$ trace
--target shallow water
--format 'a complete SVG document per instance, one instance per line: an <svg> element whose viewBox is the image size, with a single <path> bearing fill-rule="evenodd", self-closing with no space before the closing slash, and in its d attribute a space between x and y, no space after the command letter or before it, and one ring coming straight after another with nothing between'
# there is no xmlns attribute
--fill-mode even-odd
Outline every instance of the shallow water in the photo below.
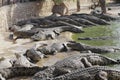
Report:
<svg viewBox="0 0 120 80"><path fill-rule="evenodd" d="M115 46L120 47L120 21L115 21L117 22L111 22L111 25L98 26L88 27L90 28L86 28L82 29L86 32L85 33L75 34L74 33L72 37L75 41L80 42L91 45L95 46L93 45L98 46ZM102 40L78 40L79 37L90 37L94 38L99 37L108 37L108 39Z"/></svg>
<svg viewBox="0 0 120 80"><path fill-rule="evenodd" d="M79 34L73 34L72 38L76 41L79 42L85 43L86 44L96 46L115 46L120 48L120 21L115 21L117 22L111 22L111 25L101 26L95 26L87 28L84 28L85 33ZM105 40L78 40L79 37L94 37L92 38L97 37L103 37L104 36L108 36L109 38ZM120 59L120 52L116 52L118 53L111 53L101 54L115 59ZM120 69L120 65L114 65L113 67Z"/></svg>

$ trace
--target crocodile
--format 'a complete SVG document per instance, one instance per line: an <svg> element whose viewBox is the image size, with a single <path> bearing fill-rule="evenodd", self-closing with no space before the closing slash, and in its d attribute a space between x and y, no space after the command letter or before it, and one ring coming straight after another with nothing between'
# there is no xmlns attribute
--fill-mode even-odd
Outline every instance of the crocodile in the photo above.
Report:
<svg viewBox="0 0 120 80"><path fill-rule="evenodd" d="M105 21L102 17L102 20L100 16L100 18L96 16L89 14L71 14L73 15L65 16L59 16L61 17L54 16L50 16L43 18L30 19L17 22L15 25L17 26L16 29L20 29L26 26L26 25L30 25L34 27L32 28L40 27L38 28L43 27L45 27L50 28L48 27L63 26L67 26L64 24L59 23L59 21L65 22L79 27L79 26L82 27L93 26L94 24L94 26L98 24L101 25L109 24L106 20L105 22L106 18L105 17ZM15 29L15 27L10 27L10 29Z"/></svg>
<svg viewBox="0 0 120 80"><path fill-rule="evenodd" d="M65 16L67 15L60 17L53 17L49 16L51 17L47 17L45 18L51 21L54 21L55 23L47 25L48 26L50 27L55 26L65 26L65 24L60 23L61 21L65 23L71 24L80 27L78 26L83 27L91 26L102 25L108 25L109 24L106 20L102 19L99 18L90 14L71 14L73 15Z"/></svg>
<svg viewBox="0 0 120 80"><path fill-rule="evenodd" d="M61 22L67 23L78 27L81 26L79 27L84 26L86 25L82 24L81 24L69 18L65 17L56 17L50 16L48 17L35 19L27 20L20 21L16 24L14 26L10 27L9 28L10 31L17 30L21 29L27 26L33 26L33 28L45 28L46 27L47 28L59 26L70 26L62 23Z"/></svg>
<svg viewBox="0 0 120 80"><path fill-rule="evenodd" d="M78 40L104 40L115 39L116 37L104 36L100 37L79 37Z"/></svg>
<svg viewBox="0 0 120 80"><path fill-rule="evenodd" d="M46 55L55 54L58 52L64 52L68 51L67 47L66 43L67 45L67 42L55 42L51 44L47 44L46 46L42 46L41 48L41 46L36 49L36 50L41 52L42 53Z"/></svg>
<svg viewBox="0 0 120 80"><path fill-rule="evenodd" d="M13 37L16 36L16 38L13 38L13 42L15 43L17 39L24 38L31 38L31 36L32 36L36 33L38 33L38 31L34 30L21 31L20 29L20 31L16 31L13 33Z"/></svg>
<svg viewBox="0 0 120 80"><path fill-rule="evenodd" d="M118 64L119 62L119 61L106 57L100 55L98 54L88 53L84 54L86 53L82 54L73 55L69 57L57 62L53 65L44 70L39 72L34 75L35 80L39 79L40 80L46 80L46 78L56 77L67 73L70 73L75 70L85 68L90 67L94 65L101 65L99 66L113 64Z"/></svg>
<svg viewBox="0 0 120 80"><path fill-rule="evenodd" d="M101 25L109 25L111 23L108 23L108 22L104 20L94 16L89 14L72 14L73 16L77 16L77 17L85 19L90 21L96 24Z"/></svg>
<svg viewBox="0 0 120 80"><path fill-rule="evenodd" d="M6 57L1 57L0 60L0 69L5 68L14 67L18 66L19 67L30 67L37 66L37 65L30 62L29 61L25 56L22 55L24 54L21 54L15 53L15 57L5 58Z"/></svg>
<svg viewBox="0 0 120 80"><path fill-rule="evenodd" d="M80 18L76 16L70 15L72 16L64 16L67 17L77 22L83 24L81 25L86 25L84 26L86 27L90 26L94 26L98 25L88 20L81 18ZM85 27L83 26L81 26L83 27Z"/></svg>
<svg viewBox="0 0 120 80"><path fill-rule="evenodd" d="M119 47L109 46L92 46L81 43L73 41L69 41L71 42L67 44L68 47L72 49L70 50L80 51L84 51L89 50L94 53L101 53L99 54L103 53L107 53L119 51L120 49Z"/></svg>
<svg viewBox="0 0 120 80"><path fill-rule="evenodd" d="M81 33L85 32L81 29L77 27L69 26L59 26L61 27L47 28L36 28L29 30L26 31L22 30L15 31L13 35L18 36L14 39L14 43L17 39L22 38L29 38L33 40L38 40L45 39L49 37L55 38L52 36L58 35L62 32L68 31L76 33ZM41 33L43 34L40 34Z"/></svg>
<svg viewBox="0 0 120 80"><path fill-rule="evenodd" d="M47 68L48 67L8 67L10 68L6 68L0 69L0 80L5 80L6 79L7 80L11 78L23 76L32 76L39 71L41 71Z"/></svg>
<svg viewBox="0 0 120 80"><path fill-rule="evenodd" d="M120 71L119 70L104 66L95 66L93 67L85 68L76 70L70 73L69 73L59 76L56 77L43 79L44 80L120 80ZM40 80L39 77L35 76L34 76L32 80Z"/></svg>
<svg viewBox="0 0 120 80"><path fill-rule="evenodd" d="M38 62L40 59L48 57L45 55L54 55L58 52L67 52L68 50L67 45L66 47L67 42L54 42L52 43L38 43L31 48L26 50L25 54L24 52L24 56L25 56L30 59L31 62Z"/></svg>
<svg viewBox="0 0 120 80"><path fill-rule="evenodd" d="M30 19L19 21L14 25L21 27L19 28L23 28L23 26L27 24L31 24L35 26L39 25L39 26L43 25L47 25L55 23L47 19L43 18L36 18L34 19Z"/></svg>
<svg viewBox="0 0 120 80"><path fill-rule="evenodd" d="M39 28L52 28L65 26L69 26L71 29L72 27L75 28L73 27L79 28L83 28L81 27L86 26L82 24L82 26L78 26L76 21L76 24L71 23L73 22L70 23L60 20L57 21L53 21L55 22L52 24L42 26L44 27L40 26L36 27Z"/></svg>
<svg viewBox="0 0 120 80"><path fill-rule="evenodd" d="M45 18L48 19L48 20L56 22L59 21L65 22L70 24L78 26L82 26L82 27L86 25L79 23L76 21L68 17L64 16L59 16L61 17L49 17Z"/></svg>
<svg viewBox="0 0 120 80"><path fill-rule="evenodd" d="M34 27L32 24L26 24L21 27L21 26L14 25L11 27L9 27L9 31L12 32L19 31L19 30L23 31L21 30L25 31L30 30Z"/></svg>
<svg viewBox="0 0 120 80"><path fill-rule="evenodd" d="M22 55L24 54L21 54L15 53L16 59L13 64L12 66L15 67L30 67L37 66L37 65L32 63L24 56Z"/></svg>
<svg viewBox="0 0 120 80"><path fill-rule="evenodd" d="M34 41L45 40L54 39L61 33L56 34L55 32L51 30L52 31L48 30L43 30L45 31L40 31L36 34L32 36L31 37L32 40Z"/></svg>
<svg viewBox="0 0 120 80"><path fill-rule="evenodd" d="M28 58L30 58L30 61L35 62L37 62L41 59L45 57L45 55L39 51L35 50L37 49L31 48L27 50L24 55L25 56Z"/></svg>
<svg viewBox="0 0 120 80"><path fill-rule="evenodd" d="M91 13L92 15L97 17L101 19L103 19L107 21L112 21L120 19L118 18L120 17L115 17L109 14L104 14L100 11L98 10L95 10L91 11Z"/></svg>

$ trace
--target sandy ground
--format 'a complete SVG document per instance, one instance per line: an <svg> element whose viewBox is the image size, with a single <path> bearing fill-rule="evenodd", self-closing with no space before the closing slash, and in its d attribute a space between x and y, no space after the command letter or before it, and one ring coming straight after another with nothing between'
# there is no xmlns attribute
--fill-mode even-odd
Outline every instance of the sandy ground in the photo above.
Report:
<svg viewBox="0 0 120 80"><path fill-rule="evenodd" d="M13 44L13 42L8 39L9 33L8 32L0 32L0 57L2 57L2 56L6 56L7 58L8 56L12 56L14 52L16 52L17 50L18 49L18 51L22 51L22 49L20 48L20 45L22 47L23 46L24 47L24 45L22 45L25 42L30 40L19 40L17 41L18 42L17 44ZM19 41L20 41L20 44ZM19 48L19 49L18 48Z"/></svg>
<svg viewBox="0 0 120 80"><path fill-rule="evenodd" d="M71 37L72 33L68 32L62 33L61 36L60 35L57 39L53 40L49 40L43 41L34 42L29 39L18 39L16 44L12 44L14 43L8 39L8 37L9 33L7 32L0 32L0 57L13 57L14 55L14 53L23 53L28 49L32 47L36 44L41 43L51 43L56 42L60 40L62 41L71 40ZM63 56L65 55L58 54L60 55L57 55L53 57L54 56L48 56L53 58L44 59L39 62L38 65L41 66L46 65L44 66L51 65L57 61L65 57ZM48 61L49 64L48 65L46 61Z"/></svg>

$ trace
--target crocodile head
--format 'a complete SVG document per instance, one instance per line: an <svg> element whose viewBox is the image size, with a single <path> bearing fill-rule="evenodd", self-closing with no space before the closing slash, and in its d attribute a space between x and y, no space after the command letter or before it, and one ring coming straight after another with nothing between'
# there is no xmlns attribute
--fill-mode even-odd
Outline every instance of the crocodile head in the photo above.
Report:
<svg viewBox="0 0 120 80"><path fill-rule="evenodd" d="M44 31L39 31L39 32L32 36L31 35L31 39L35 41L44 40L45 38L45 36Z"/></svg>

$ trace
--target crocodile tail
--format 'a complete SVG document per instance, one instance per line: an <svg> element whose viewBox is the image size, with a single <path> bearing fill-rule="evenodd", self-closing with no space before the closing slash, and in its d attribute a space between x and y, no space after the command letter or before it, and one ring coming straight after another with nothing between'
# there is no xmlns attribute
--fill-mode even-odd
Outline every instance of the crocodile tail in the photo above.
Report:
<svg viewBox="0 0 120 80"><path fill-rule="evenodd" d="M39 71L41 71L47 68L45 67L12 67L8 68L0 69L0 73L2 76L3 77L6 79L13 78L13 77L26 76L31 76L38 72Z"/></svg>
<svg viewBox="0 0 120 80"><path fill-rule="evenodd" d="M47 80L49 78L55 77L54 76L55 67L53 66L52 66L48 68L35 74L32 79L33 80Z"/></svg>

